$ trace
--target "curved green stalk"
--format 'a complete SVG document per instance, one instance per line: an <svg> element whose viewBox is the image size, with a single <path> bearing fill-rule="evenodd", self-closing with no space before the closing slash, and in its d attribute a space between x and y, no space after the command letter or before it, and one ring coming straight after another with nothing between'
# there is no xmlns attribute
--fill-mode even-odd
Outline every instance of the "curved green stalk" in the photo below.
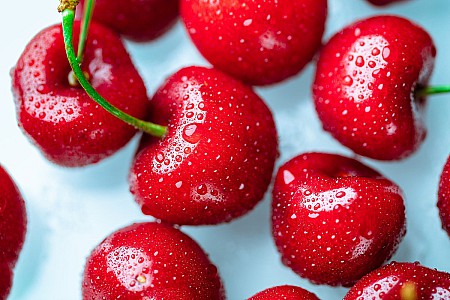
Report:
<svg viewBox="0 0 450 300"><path fill-rule="evenodd" d="M81 65L84 57L84 52L85 46L87 39L88 31L91 20L92 19L93 9L95 5L95 0L90 0L85 2L85 6L84 7L82 23L81 27L78 47L77 54L77 59L79 64Z"/></svg>
<svg viewBox="0 0 450 300"><path fill-rule="evenodd" d="M100 95L95 90L86 78L82 70L76 57L73 45L73 26L75 14L75 10L70 7L63 9L62 14L63 17L62 24L64 40L67 57L72 69L80 84L90 97L103 108L114 116L135 127L155 137L162 137L166 134L167 127L138 119L122 111L111 104Z"/></svg>
<svg viewBox="0 0 450 300"><path fill-rule="evenodd" d="M417 95L420 97L431 95L447 93L450 93L450 85L443 85L439 86L431 86L422 88L417 91Z"/></svg>

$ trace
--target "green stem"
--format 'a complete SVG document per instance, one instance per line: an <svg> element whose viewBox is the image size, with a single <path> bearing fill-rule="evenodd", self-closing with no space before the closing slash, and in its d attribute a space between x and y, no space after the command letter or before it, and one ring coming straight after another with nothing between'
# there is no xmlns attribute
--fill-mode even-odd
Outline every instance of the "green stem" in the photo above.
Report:
<svg viewBox="0 0 450 300"><path fill-rule="evenodd" d="M122 111L111 104L100 95L95 90L86 78L75 55L73 44L73 26L75 14L75 10L71 8L65 8L62 12L63 17L62 22L63 33L66 52L70 65L80 84L91 98L108 112L125 122L147 133L156 137L162 137L166 134L167 127L138 119Z"/></svg>
<svg viewBox="0 0 450 300"><path fill-rule="evenodd" d="M416 94L420 97L422 97L430 95L441 94L446 93L450 93L450 85L442 85L440 86L431 86L418 89Z"/></svg>
<svg viewBox="0 0 450 300"><path fill-rule="evenodd" d="M85 1L85 5L83 13L83 17L82 22L80 34L78 47L77 54L77 59L79 64L81 65L83 61L84 55L84 51L88 33L90 23L92 18L93 10L93 9L95 5L95 0L87 0L89 1Z"/></svg>

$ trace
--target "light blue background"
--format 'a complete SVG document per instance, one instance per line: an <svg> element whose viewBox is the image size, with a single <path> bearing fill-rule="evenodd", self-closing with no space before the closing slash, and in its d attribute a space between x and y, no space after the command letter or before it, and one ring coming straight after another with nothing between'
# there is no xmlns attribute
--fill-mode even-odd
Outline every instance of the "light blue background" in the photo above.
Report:
<svg viewBox="0 0 450 300"><path fill-rule="evenodd" d="M27 239L17 267L11 300L26 299L40 300L65 299L81 299L80 287L85 258L102 239L115 230L137 221L152 220L140 212L128 191L127 174L136 144L135 140L115 156L97 165L75 170L63 169L48 163L28 141L17 127L9 73L27 43L39 30L60 20L60 16L56 11L57 1L39 1L25 0L4 2L0 14L0 161L16 180L26 199L29 219ZM428 129L428 137L418 152L407 160L391 163L383 163L365 159L364 161L382 172L401 186L406 196L408 231L394 259L402 261L419 261L425 265L450 272L450 240L441 228L435 203L439 175L450 150L450 94L430 98L425 118ZM250 214L230 224L213 227L182 228L200 243L220 270L229 299L244 299L263 289L280 284L292 284L301 286L315 292L322 299L341 299L347 289L314 285L300 278L281 264L270 234L269 219L270 198L266 196L265 200ZM310 64L301 74L282 84L256 90L273 109L280 136L281 154L278 165L297 154L307 151L323 151L351 154L322 130L311 101L310 87L314 68ZM425 27L434 38L438 53L432 84L450 83L450 0L413 0L387 8L379 9L370 6L363 0L330 0L326 39L347 24L359 18L375 14L392 13L406 16ZM181 67L193 64L207 65L189 41L180 22L171 32L155 43L127 45L148 87L150 95L166 77Z"/></svg>

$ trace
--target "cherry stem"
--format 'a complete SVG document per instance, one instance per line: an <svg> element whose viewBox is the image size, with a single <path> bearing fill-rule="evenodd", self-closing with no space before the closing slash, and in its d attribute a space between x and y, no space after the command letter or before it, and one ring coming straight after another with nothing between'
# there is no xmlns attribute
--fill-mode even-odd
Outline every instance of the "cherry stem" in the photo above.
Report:
<svg viewBox="0 0 450 300"><path fill-rule="evenodd" d="M63 5L63 0L62 0L59 9L63 8L62 13L62 25L65 48L69 63L80 84L86 92L94 101L111 114L132 126L149 134L156 137L163 137L167 131L167 127L138 119L124 112L111 104L100 95L92 86L86 78L75 55L75 51L73 45L73 27L75 15L75 9L73 6L65 7Z"/></svg>
<svg viewBox="0 0 450 300"><path fill-rule="evenodd" d="M421 97L431 95L447 93L450 93L450 85L442 85L438 86L434 86L424 87L417 90L417 96Z"/></svg>
<svg viewBox="0 0 450 300"><path fill-rule="evenodd" d="M88 32L90 23L92 18L93 10L93 9L95 5L95 0L89 0L85 2L85 4L81 28L77 53L77 59L79 64L81 65L83 61L84 55L84 51L87 39Z"/></svg>

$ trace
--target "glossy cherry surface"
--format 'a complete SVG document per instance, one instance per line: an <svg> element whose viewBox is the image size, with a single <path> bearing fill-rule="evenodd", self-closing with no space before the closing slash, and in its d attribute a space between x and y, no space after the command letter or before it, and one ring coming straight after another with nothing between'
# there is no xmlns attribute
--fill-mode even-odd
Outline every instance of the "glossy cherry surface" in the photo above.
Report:
<svg viewBox="0 0 450 300"><path fill-rule="evenodd" d="M154 299L181 299L188 300L203 299L220 300L225 299L224 292L217 269L209 260L207 255L194 240L180 231L168 225L157 223L137 223L114 232L95 248L87 260L84 273L82 292L83 292L83 299L120 299L131 300Z"/></svg>
<svg viewBox="0 0 450 300"><path fill-rule="evenodd" d="M405 208L399 187L372 169L355 160L334 154L306 153L292 159L279 168L273 190L272 217L272 232L277 247L282 256L283 263L295 272L317 284L340 285L349 286L374 269L382 265L394 253L405 233Z"/></svg>
<svg viewBox="0 0 450 300"><path fill-rule="evenodd" d="M278 82L296 74L310 61L321 44L327 13L327 0L266 0L262 1L246 0L241 1L229 0L214 1L194 0L181 0L181 17L193 42L204 57L217 68L252 85L263 85Z"/></svg>
<svg viewBox="0 0 450 300"><path fill-rule="evenodd" d="M404 158L416 151L425 138L426 132L422 117L426 99L416 97L415 92L419 87L426 86L433 69L436 50L429 34L416 25L405 19L393 16L379 16L359 21L347 27L330 39L321 52L317 67L313 90L314 101L316 110L325 130L329 132L341 143L361 155L380 160L392 160Z"/></svg>
<svg viewBox="0 0 450 300"><path fill-rule="evenodd" d="M47 159L62 166L71 167L82 166L95 163L113 154L127 143L137 133L135 129L102 109L90 98L80 86L73 86L69 84L68 76L71 70L65 53L61 25L54 25L43 30L32 39L20 57L12 73L13 81L13 90L15 98L19 125L30 139L41 151ZM148 99L143 81L135 68L119 37L106 27L92 23L89 32L82 68L87 73L94 88L112 104L137 118L144 118L148 112ZM78 36L79 23L75 23L74 35Z"/></svg>
<svg viewBox="0 0 450 300"><path fill-rule="evenodd" d="M27 223L27 220L25 204L20 192L12 179L2 166L0 166L0 299L5 299L9 293L12 284L13 274L13 269L17 261L25 239Z"/></svg>
<svg viewBox="0 0 450 300"><path fill-rule="evenodd" d="M296 286L288 285L284 285L282 286L278 286L267 289L256 294L247 300L319 300L319 298L314 294L302 288Z"/></svg>
<svg viewBox="0 0 450 300"><path fill-rule="evenodd" d="M417 263L405 263L393 262L388 265L374 271L365 276L352 287L344 298L344 300L363 300L368 299L391 300L424 299L442 299L440 300L450 299L450 274L425 267Z"/></svg>
<svg viewBox="0 0 450 300"><path fill-rule="evenodd" d="M117 0L113 1L103 0L96 0L93 18L96 22L102 23L128 39L139 42L144 42L152 40L160 36L173 26L179 14L179 5L178 0ZM82 5L85 0L81 1Z"/></svg>
<svg viewBox="0 0 450 300"><path fill-rule="evenodd" d="M196 225L226 222L242 215L254 207L263 197L271 180L277 152L277 133L271 112L261 99L255 94L251 88L217 70L200 67L191 67L182 69L169 77L153 98L151 120L157 124L168 125L168 132L162 140L144 136L130 172L130 182L131 190L144 213L171 223Z"/></svg>
<svg viewBox="0 0 450 300"><path fill-rule="evenodd" d="M441 175L439 184L438 197L438 203L437 205L439 210L439 214L442 222L442 226L445 231L450 235L450 155L446 162Z"/></svg>

